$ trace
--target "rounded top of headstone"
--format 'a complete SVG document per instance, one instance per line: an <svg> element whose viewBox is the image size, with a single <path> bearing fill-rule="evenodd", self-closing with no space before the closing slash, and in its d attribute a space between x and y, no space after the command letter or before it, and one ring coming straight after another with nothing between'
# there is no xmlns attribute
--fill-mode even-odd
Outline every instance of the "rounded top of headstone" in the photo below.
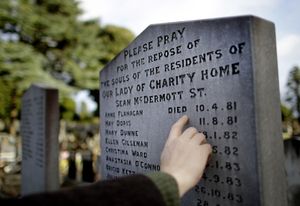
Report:
<svg viewBox="0 0 300 206"><path fill-rule="evenodd" d="M33 85L32 83L30 87L36 87L46 89L56 89L56 88L47 84L43 83L33 83Z"/></svg>

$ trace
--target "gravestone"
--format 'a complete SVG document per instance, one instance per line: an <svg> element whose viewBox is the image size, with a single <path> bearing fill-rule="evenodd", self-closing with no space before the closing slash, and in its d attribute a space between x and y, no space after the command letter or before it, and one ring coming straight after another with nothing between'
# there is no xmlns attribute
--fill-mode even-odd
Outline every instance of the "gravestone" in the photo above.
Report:
<svg viewBox="0 0 300 206"><path fill-rule="evenodd" d="M100 101L102 168L102 177L108 179L130 174L159 171L160 155L172 124L185 113L190 119L188 126L193 126L205 133L208 141L212 146L212 157L202 179L198 185L186 194L182 201L182 205L197 206L224 206L241 205L246 206L261 205L286 206L286 187L285 183L283 149L281 133L280 105L276 53L275 30L273 23L253 16L242 16L207 20L151 25L101 71Z"/></svg>
<svg viewBox="0 0 300 206"><path fill-rule="evenodd" d="M22 177L21 190L21 195L26 195L34 193L55 190L59 189L59 179L58 162L59 146L58 141L59 121L58 90L39 84L33 85L27 90L22 98L21 119L22 154L22 169L21 173Z"/></svg>

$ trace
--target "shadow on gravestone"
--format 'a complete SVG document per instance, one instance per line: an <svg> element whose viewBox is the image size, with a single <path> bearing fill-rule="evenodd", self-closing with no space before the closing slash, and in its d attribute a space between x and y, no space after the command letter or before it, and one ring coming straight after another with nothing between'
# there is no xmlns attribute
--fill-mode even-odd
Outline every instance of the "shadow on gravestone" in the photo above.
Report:
<svg viewBox="0 0 300 206"><path fill-rule="evenodd" d="M58 90L41 84L33 84L25 93L22 98L21 119L22 154L21 186L21 194L24 195L40 192L56 190L59 188L59 177L58 162L59 146L58 142L59 120Z"/></svg>
<svg viewBox="0 0 300 206"><path fill-rule="evenodd" d="M196 21L151 25L101 71L100 104L101 129L102 175L104 180L134 173L145 173L153 171L159 171L160 155L172 124L185 113L190 119L189 126L193 126L206 134L208 142L212 144L213 152L212 158L201 182L183 198L182 205L227 206L231 205L256 206L283 206L287 205L283 150L281 134L280 105L276 51L275 28L273 23L254 16L233 17Z"/></svg>

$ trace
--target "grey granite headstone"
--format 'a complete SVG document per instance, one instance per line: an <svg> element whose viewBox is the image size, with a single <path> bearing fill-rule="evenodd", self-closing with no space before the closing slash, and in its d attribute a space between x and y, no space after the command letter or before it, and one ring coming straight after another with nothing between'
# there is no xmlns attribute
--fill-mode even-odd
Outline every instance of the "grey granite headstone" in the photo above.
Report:
<svg viewBox="0 0 300 206"><path fill-rule="evenodd" d="M275 32L274 23L252 16L237 17L154 25L150 26L101 71L100 101L102 168L103 178L114 178L119 176L137 173L145 173L159 170L160 155L172 124L182 115L187 114L190 119L189 126L193 126L207 135L208 142L212 144L213 154L202 181L185 196L182 201L183 205L196 206L230 206L235 205L252 206L263 205L286 206L286 187L285 183L283 149L281 134L280 105L276 53Z"/></svg>
<svg viewBox="0 0 300 206"><path fill-rule="evenodd" d="M21 119L22 152L22 173L21 171L22 178L21 191L22 195L26 195L34 193L55 190L59 188L58 153L59 155L58 135L59 125L58 91L59 90L42 85L32 85L26 92L22 98Z"/></svg>

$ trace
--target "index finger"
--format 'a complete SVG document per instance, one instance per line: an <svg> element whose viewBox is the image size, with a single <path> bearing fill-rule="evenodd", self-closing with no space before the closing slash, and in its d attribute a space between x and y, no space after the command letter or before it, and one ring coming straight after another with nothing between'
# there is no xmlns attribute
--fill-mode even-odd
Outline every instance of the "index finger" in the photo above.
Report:
<svg viewBox="0 0 300 206"><path fill-rule="evenodd" d="M182 133L183 128L186 123L187 123L189 118L187 117L189 116L185 115L183 116L173 124L170 131L169 138L174 138L179 137Z"/></svg>

